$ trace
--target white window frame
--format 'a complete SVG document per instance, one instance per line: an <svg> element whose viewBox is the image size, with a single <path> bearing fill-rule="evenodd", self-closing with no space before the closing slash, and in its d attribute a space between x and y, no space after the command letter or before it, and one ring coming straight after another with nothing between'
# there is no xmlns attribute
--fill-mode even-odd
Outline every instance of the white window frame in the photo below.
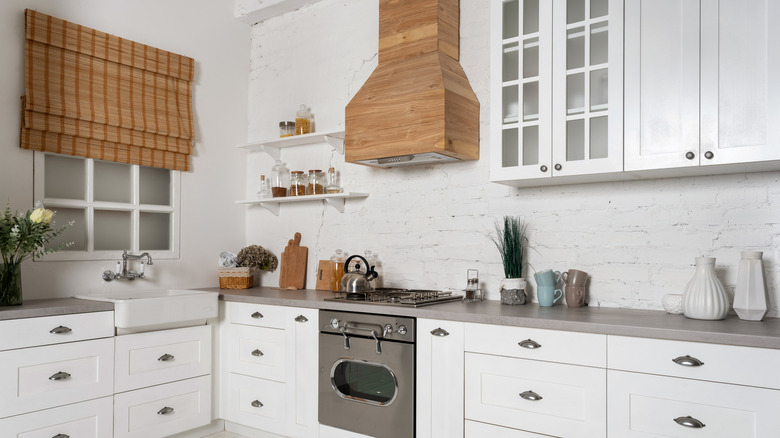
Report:
<svg viewBox="0 0 780 438"><path fill-rule="evenodd" d="M171 213L170 228L171 250L167 251L156 250L148 251L153 259L178 259L180 248L180 191L181 175L179 171L171 170L170 198L171 206L140 204L139 165L129 165L131 169L132 201L128 203L93 201L93 192L94 158L72 157L85 160L85 200L76 200L44 197L45 177L45 152L34 151L34 202L41 201L46 208L54 210L58 208L86 209L86 249L76 251L64 248L57 252L43 256L40 261L85 260L115 260L121 257L122 249L126 249L131 254L140 253L139 236L140 212ZM131 247L115 250L94 250L94 212L96 210L130 211L132 228Z"/></svg>

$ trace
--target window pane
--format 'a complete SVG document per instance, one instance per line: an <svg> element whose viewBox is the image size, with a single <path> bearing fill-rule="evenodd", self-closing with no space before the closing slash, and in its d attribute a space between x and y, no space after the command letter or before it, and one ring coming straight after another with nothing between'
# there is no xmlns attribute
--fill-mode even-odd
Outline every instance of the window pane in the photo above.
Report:
<svg viewBox="0 0 780 438"><path fill-rule="evenodd" d="M526 35L540 31L539 30L539 0L524 0L523 5L523 34Z"/></svg>
<svg viewBox="0 0 780 438"><path fill-rule="evenodd" d="M567 0L567 7L566 11L567 20L567 24L584 21L585 17L585 0Z"/></svg>
<svg viewBox="0 0 780 438"><path fill-rule="evenodd" d="M569 70L584 67L585 53L585 39L584 28L578 27L567 31L567 45L566 50L567 64L566 68Z"/></svg>
<svg viewBox="0 0 780 438"><path fill-rule="evenodd" d="M539 72L539 52L538 39L534 39L527 42L523 52L523 77L528 78L538 76Z"/></svg>
<svg viewBox="0 0 780 438"><path fill-rule="evenodd" d="M518 121L518 86L515 85L503 88L503 113L504 123L512 123Z"/></svg>
<svg viewBox="0 0 780 438"><path fill-rule="evenodd" d="M140 204L163 205L171 205L171 171L167 169L154 168L139 166Z"/></svg>
<svg viewBox="0 0 780 438"><path fill-rule="evenodd" d="M591 110L605 110L608 103L608 69L593 70L590 75L590 100Z"/></svg>
<svg viewBox="0 0 780 438"><path fill-rule="evenodd" d="M65 225L71 221L75 223L66 229L63 233L51 241L48 247L54 247L67 242L73 242L72 246L62 249L66 251L87 251L87 234L86 209L54 208L55 214L53 221L55 228L59 228Z"/></svg>
<svg viewBox="0 0 780 438"><path fill-rule="evenodd" d="M528 126L523 128L523 165L534 165L539 163L539 141L538 137L539 131L538 126Z"/></svg>
<svg viewBox="0 0 780 438"><path fill-rule="evenodd" d="M518 128L513 128L511 129L504 129L502 136L502 167L514 167L518 165L518 150L519 146L518 141Z"/></svg>
<svg viewBox="0 0 780 438"><path fill-rule="evenodd" d="M140 235L139 250L170 250L171 245L170 238L170 227L171 215L167 213L140 212L140 216L139 231Z"/></svg>
<svg viewBox="0 0 780 438"><path fill-rule="evenodd" d="M590 11L590 18L595 18L602 17L608 15L608 0L591 0Z"/></svg>
<svg viewBox="0 0 780 438"><path fill-rule="evenodd" d="M585 99L584 76L583 72L576 74L567 76L567 88L566 92L567 106L567 114L584 113L584 97Z"/></svg>
<svg viewBox="0 0 780 438"><path fill-rule="evenodd" d="M131 221L131 213L126 211L94 210L94 248L96 251L105 250L114 250L118 251L132 248L131 243L132 228Z"/></svg>
<svg viewBox="0 0 780 438"><path fill-rule="evenodd" d="M68 199L85 200L85 166L86 160L81 158L68 157L59 155L46 154L44 168L44 197L49 198Z"/></svg>
<svg viewBox="0 0 780 438"><path fill-rule="evenodd" d="M608 117L595 117L590 119L590 159L604 158L608 157Z"/></svg>
<svg viewBox="0 0 780 438"><path fill-rule="evenodd" d="M601 24L595 25L591 28L590 53L590 66L606 63L608 62L608 34L607 23L599 23Z"/></svg>
<svg viewBox="0 0 780 438"><path fill-rule="evenodd" d="M523 120L535 120L539 118L539 82L529 82L524 84L523 85Z"/></svg>
<svg viewBox="0 0 780 438"><path fill-rule="evenodd" d="M131 166L125 164L94 160L94 201L129 203L132 203L132 183Z"/></svg>
<svg viewBox="0 0 780 438"><path fill-rule="evenodd" d="M577 120L571 120L567 122L567 128L566 161L573 161L584 160L584 119L579 119Z"/></svg>
<svg viewBox="0 0 780 438"><path fill-rule="evenodd" d="M504 82L518 80L519 60L519 47L517 43L506 45L504 45L503 53L502 68L503 72L502 79Z"/></svg>
<svg viewBox="0 0 780 438"><path fill-rule="evenodd" d="M510 0L503 3L503 38L506 39L516 37L519 35L519 0Z"/></svg>

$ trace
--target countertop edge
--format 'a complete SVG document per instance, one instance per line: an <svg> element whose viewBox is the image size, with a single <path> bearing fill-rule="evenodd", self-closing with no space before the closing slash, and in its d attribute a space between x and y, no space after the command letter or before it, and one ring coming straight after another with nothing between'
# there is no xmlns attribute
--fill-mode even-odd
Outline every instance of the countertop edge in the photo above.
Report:
<svg viewBox="0 0 780 438"><path fill-rule="evenodd" d="M22 305L16 306L6 306L0 307L0 321L19 319L62 315L106 311L113 311L114 307L113 303L86 300L72 298L55 298L51 299L41 299L24 301Z"/></svg>

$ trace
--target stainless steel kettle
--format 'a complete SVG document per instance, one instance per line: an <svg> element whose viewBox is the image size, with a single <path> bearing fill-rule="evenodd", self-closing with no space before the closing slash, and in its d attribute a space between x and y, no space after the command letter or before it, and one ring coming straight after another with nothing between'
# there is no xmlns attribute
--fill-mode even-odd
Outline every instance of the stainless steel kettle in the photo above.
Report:
<svg viewBox="0 0 780 438"><path fill-rule="evenodd" d="M347 271L346 271L341 280L340 288L342 292L353 293L366 293L371 291L370 280L374 279L378 277L378 273L375 271L373 266L370 266L365 258L359 255L353 255L346 259L344 266ZM360 270L360 262L355 263L354 271L350 272L350 261L354 258L361 259L366 267L366 272L364 275Z"/></svg>

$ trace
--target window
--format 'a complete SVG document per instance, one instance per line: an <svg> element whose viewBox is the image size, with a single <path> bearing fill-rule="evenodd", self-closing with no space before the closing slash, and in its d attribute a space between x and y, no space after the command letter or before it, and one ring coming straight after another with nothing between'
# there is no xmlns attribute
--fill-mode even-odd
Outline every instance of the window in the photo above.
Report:
<svg viewBox="0 0 780 438"><path fill-rule="evenodd" d="M72 220L76 223L57 238L57 243L73 242L72 246L46 256L45 260L116 260L125 249L132 253L147 251L156 259L179 258L179 193L180 175L178 171L85 158L36 152L34 167L34 190L35 200L41 200L46 207L56 211L55 222L60 225Z"/></svg>

